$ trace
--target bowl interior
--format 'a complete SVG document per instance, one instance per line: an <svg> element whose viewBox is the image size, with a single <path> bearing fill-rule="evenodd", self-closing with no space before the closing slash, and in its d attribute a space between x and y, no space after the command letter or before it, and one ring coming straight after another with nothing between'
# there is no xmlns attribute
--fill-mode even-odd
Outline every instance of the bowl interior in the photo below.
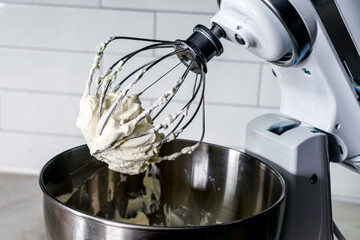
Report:
<svg viewBox="0 0 360 240"><path fill-rule="evenodd" d="M148 173L131 176L127 176L108 169L106 164L97 160L89 155L88 149L85 145L68 151L57 156L44 167L41 178L41 183L48 195L59 200L72 208L90 215L117 221L136 218L141 222L139 212L145 213L148 223L155 226L186 226L219 224L240 220L254 216L266 210L275 204L279 199L284 197L284 184L280 176L269 166L255 158L239 151L214 145L204 143L192 154L183 155L173 161L164 161L152 167ZM191 141L177 140L163 146L162 154L166 155L180 150L195 143Z"/></svg>

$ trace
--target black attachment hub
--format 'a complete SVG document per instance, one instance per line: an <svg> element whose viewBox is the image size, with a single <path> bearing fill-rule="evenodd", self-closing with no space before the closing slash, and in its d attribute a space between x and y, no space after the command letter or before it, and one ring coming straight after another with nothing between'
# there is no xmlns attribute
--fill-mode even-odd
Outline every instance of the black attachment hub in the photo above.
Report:
<svg viewBox="0 0 360 240"><path fill-rule="evenodd" d="M194 29L193 33L186 41L180 40L176 41L180 43L175 48L176 50L181 49L188 49L187 51L183 51L177 54L178 58L182 61L182 63L188 66L195 60L190 70L196 73L201 73L201 65L204 72L207 73L207 62L211 60L215 56L220 56L223 52L223 47L219 39L225 36L224 31L219 27L215 24L211 29L211 30L202 25L197 25Z"/></svg>

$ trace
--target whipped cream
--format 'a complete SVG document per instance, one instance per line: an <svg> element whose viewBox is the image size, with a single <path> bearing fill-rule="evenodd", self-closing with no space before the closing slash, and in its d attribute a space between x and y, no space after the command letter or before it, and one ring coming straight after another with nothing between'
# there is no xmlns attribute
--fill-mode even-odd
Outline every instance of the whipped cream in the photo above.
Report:
<svg viewBox="0 0 360 240"><path fill-rule="evenodd" d="M83 133L91 154L99 160L106 162L111 170L127 174L137 174L145 171L151 162L155 162L162 143L163 135L155 131L142 136L141 135L154 127L150 117L145 117L139 121L135 121L138 116L143 112L139 98L135 95L126 95L109 119L101 134L100 133L102 126L110 107L121 93L119 92L106 94L104 103L102 109L103 113L99 120L98 111L100 100L100 95L90 95L82 97L80 103L80 112L77 121L77 126Z"/></svg>

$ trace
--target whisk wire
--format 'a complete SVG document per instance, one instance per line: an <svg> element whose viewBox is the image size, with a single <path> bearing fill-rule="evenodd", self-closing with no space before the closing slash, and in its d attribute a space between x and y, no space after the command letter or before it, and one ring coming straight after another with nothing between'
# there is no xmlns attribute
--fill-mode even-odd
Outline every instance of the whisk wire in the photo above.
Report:
<svg viewBox="0 0 360 240"><path fill-rule="evenodd" d="M181 52L187 51L187 49L179 49L160 57L145 64L135 70L127 76L114 88L114 92L118 91L123 83L133 75L137 73L134 79L122 90L120 94L115 101L111 106L100 129L100 133L99 134L101 135L109 119L115 110L118 105L126 95L133 85L135 85L142 77L145 72L146 72L161 61L169 57ZM100 110L100 112L104 101L101 101L99 105ZM106 95L106 91L105 90L102 94L102 95Z"/></svg>
<svg viewBox="0 0 360 240"><path fill-rule="evenodd" d="M189 108L193 101L197 95L200 88L202 85L202 91L201 96L199 102L190 119L178 130L173 130L164 138L163 142L167 142L172 140L175 136L175 138L182 132L183 132L186 127L191 123L198 113L201 106L202 104L205 109L204 101L205 83L205 73L201 71L201 75L199 83L196 87L195 91L192 96L191 98L183 108L182 111L188 111ZM205 130L205 128L203 128L203 133ZM177 125L176 128L178 127Z"/></svg>
<svg viewBox="0 0 360 240"><path fill-rule="evenodd" d="M155 84L164 77L177 67L181 64L181 61L180 61L177 63L169 69L163 74L144 89L136 95L140 96L141 95L147 90Z"/></svg>
<svg viewBox="0 0 360 240"><path fill-rule="evenodd" d="M96 53L96 57L95 57L93 66L90 71L89 77L86 85L85 92L86 97L90 94L91 86L93 79L94 73L98 70L100 69L100 64L99 64L104 54L104 52L106 48L109 44L115 40L121 40L119 39L130 40L139 41L152 42L156 42L156 44L149 45L139 49L129 54L124 57L125 61L125 62L130 59L130 58L143 51L148 50L159 48L170 48L178 44L177 42L173 41L169 41L153 39L141 38L134 37L118 36L114 36L116 37L111 37L106 41L98 46L98 52ZM102 81L101 80L105 78L108 74L110 74L112 70L122 59L119 59L118 61L113 64L111 68L106 71L104 75L98 78L99 83L97 84L101 85Z"/></svg>
<svg viewBox="0 0 360 240"><path fill-rule="evenodd" d="M141 66L136 69L127 76L114 87L114 92L118 91L123 83L133 75L144 69L145 70L144 74L146 72L161 61L178 53L186 51L188 49L178 49L180 50L176 50L165 55L157 58L153 60L148 62ZM143 72L141 75L142 76Z"/></svg>
<svg viewBox="0 0 360 240"><path fill-rule="evenodd" d="M169 137L170 134L175 132L177 129L181 124L185 117L185 115L182 115L180 119L174 127L166 137L166 138ZM193 96L195 94L195 90L197 85L198 77L199 74L197 74L196 73L195 78L193 89L193 94L192 92Z"/></svg>
<svg viewBox="0 0 360 240"><path fill-rule="evenodd" d="M205 74L202 70L201 74L199 86L196 90L195 94L193 94L192 98L191 98L186 107L183 108L188 108L195 98L199 90L201 85L202 85L202 90L200 100L194 113L188 121L182 128L182 131L190 124L197 114L199 110L201 105L203 104L204 105L205 86Z"/></svg>
<svg viewBox="0 0 360 240"><path fill-rule="evenodd" d="M187 76L195 61L196 60L192 60L192 61L186 69L184 73L180 79L182 79L181 83L173 88L172 88L174 92L170 98L164 105L160 111L153 117L153 120L155 120L161 113L163 111L173 98L174 97L181 86L184 80Z"/></svg>
<svg viewBox="0 0 360 240"><path fill-rule="evenodd" d="M179 125L180 125L184 118L188 113L188 110L191 103L194 99L200 88L201 84L204 81L201 81L196 88L191 99L181 110L176 113L172 115L168 115L164 120L163 122L157 125L143 134L139 135L138 137L150 134L161 129L167 129L169 125L173 123L179 116L183 117L179 120L178 124L175 129L172 130L163 141L164 142L170 141L169 140L171 135L177 137L194 118L196 116L199 107L196 109L194 114L186 125L174 134L174 132ZM153 119L154 119L163 111L166 106L172 99L186 78L189 71L185 71L183 75L178 81L176 85L164 95L167 100L162 108ZM187 69L191 69L195 61L196 60L192 60L192 61L187 68ZM160 105L156 104L154 104L158 106Z"/></svg>
<svg viewBox="0 0 360 240"><path fill-rule="evenodd" d="M116 75L122 68L122 67L126 62L139 53L144 51L149 50L163 48L173 48L174 46L173 44L177 44L174 42L172 45L166 45L163 43L159 43L147 46L142 48L123 57L119 59L111 66L106 70L106 72L97 79L97 85L96 94L98 94L100 88L103 83L109 75L110 74ZM116 69L114 70L116 71L112 72L114 68Z"/></svg>

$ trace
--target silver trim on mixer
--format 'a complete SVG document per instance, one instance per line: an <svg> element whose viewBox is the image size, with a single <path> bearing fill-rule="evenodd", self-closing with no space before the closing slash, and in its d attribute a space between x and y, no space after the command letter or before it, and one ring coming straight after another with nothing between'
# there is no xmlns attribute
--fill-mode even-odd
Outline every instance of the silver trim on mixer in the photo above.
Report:
<svg viewBox="0 0 360 240"><path fill-rule="evenodd" d="M280 21L286 30L291 41L292 49L291 53L276 61L270 62L280 66L291 66L295 65L300 62L307 57L311 49L311 42L310 35L306 26L304 22L297 11L294 7L289 1L285 0L262 0L272 11L277 17Z"/></svg>

